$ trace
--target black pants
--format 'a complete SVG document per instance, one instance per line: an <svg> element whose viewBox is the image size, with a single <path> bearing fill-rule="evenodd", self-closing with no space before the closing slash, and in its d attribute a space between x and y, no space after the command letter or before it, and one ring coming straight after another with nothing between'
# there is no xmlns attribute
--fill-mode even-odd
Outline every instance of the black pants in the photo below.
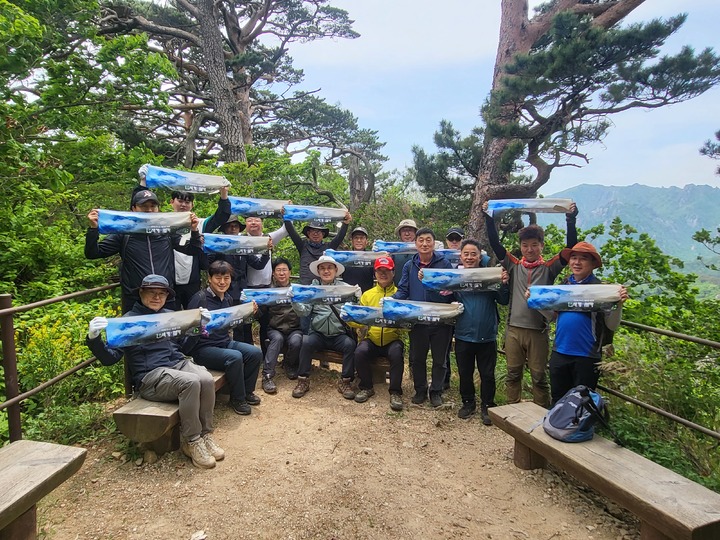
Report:
<svg viewBox="0 0 720 540"><path fill-rule="evenodd" d="M428 392L427 372L427 354L431 351L432 360L430 393L442 393L446 370L445 360L452 333L452 327L447 325L421 325L414 325L409 334L410 347L409 355L415 391L421 395Z"/></svg>
<svg viewBox="0 0 720 540"><path fill-rule="evenodd" d="M468 342L455 338L455 352L458 369L460 394L463 403L476 403L474 379L474 373L476 365L480 376L481 383L480 390L481 404L486 407L495 406L494 400L496 391L495 369L497 360L497 347L495 341L479 343Z"/></svg>
<svg viewBox="0 0 720 540"><path fill-rule="evenodd" d="M599 367L600 359L594 359L589 357L565 355L556 351L552 351L549 364L550 372L551 396L553 405L571 389L576 386L580 385L584 385L593 390L596 388L599 378Z"/></svg>
<svg viewBox="0 0 720 540"><path fill-rule="evenodd" d="M373 389L371 362L378 357L382 356L387 357L390 363L390 376L389 393L402 395L402 380L404 368L404 343L400 340L395 340L386 345L382 346L375 345L371 340L365 339L359 343L355 351L355 368L360 379L359 386L360 389Z"/></svg>
<svg viewBox="0 0 720 540"><path fill-rule="evenodd" d="M194 282L182 285L176 284L174 289L176 294L175 300L176 308L177 310L186 309L190 299L200 290L200 282Z"/></svg>

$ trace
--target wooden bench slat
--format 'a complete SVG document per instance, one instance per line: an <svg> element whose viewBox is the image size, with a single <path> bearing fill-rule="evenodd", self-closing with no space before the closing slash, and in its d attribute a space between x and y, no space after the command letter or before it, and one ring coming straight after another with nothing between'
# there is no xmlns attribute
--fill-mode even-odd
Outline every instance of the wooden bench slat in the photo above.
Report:
<svg viewBox="0 0 720 540"><path fill-rule="evenodd" d="M590 441L579 443L565 443L552 438L539 426L527 433L548 411L530 401L488 409L493 424L510 434L518 442L526 446L632 512L641 520L671 538L706 539L720 539L720 495L652 461L597 435Z"/></svg>
<svg viewBox="0 0 720 540"><path fill-rule="evenodd" d="M86 456L86 449L43 442L20 440L12 443L0 449L0 529L4 529L31 508L41 499L52 491L79 470Z"/></svg>
<svg viewBox="0 0 720 540"><path fill-rule="evenodd" d="M178 402L156 402L137 397L113 412L113 417L120 432L133 441L143 443L149 443L161 438L179 423ZM209 370L214 379L216 391L223 387L226 381L224 372Z"/></svg>

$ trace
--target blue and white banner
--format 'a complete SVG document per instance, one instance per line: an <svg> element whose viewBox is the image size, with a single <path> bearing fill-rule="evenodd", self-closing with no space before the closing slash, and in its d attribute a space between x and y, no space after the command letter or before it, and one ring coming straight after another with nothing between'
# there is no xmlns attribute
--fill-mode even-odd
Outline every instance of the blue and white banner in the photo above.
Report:
<svg viewBox="0 0 720 540"><path fill-rule="evenodd" d="M131 234L135 233L144 234L162 234L169 233L178 229L189 229L191 225L191 212L125 212L99 209L98 214L98 227L100 234Z"/></svg>
<svg viewBox="0 0 720 540"><path fill-rule="evenodd" d="M176 190L195 193L217 193L221 188L230 186L230 182L222 176L183 171L149 165L145 179L147 187L151 189L160 187L172 190Z"/></svg>
<svg viewBox="0 0 720 540"><path fill-rule="evenodd" d="M397 328L398 327L409 327L409 324L403 324L397 321L385 317L382 307L363 306L354 304L347 303L342 306L340 313L341 318L345 321L368 326Z"/></svg>
<svg viewBox="0 0 720 540"><path fill-rule="evenodd" d="M356 298L356 293L357 287L354 285L305 285L291 284L291 290L292 302L311 304L334 304L342 302L349 302Z"/></svg>
<svg viewBox="0 0 720 540"><path fill-rule="evenodd" d="M460 261L460 250L456 249L443 248L439 249L435 249L435 252L444 257L450 263L455 266L459 265Z"/></svg>
<svg viewBox="0 0 720 540"><path fill-rule="evenodd" d="M347 210L343 208L338 208L285 204L283 219L290 221L318 221L324 223L328 223L342 221L345 217Z"/></svg>
<svg viewBox="0 0 720 540"><path fill-rule="evenodd" d="M178 338L194 330L199 330L202 321L200 309L174 311L146 315L115 318L109 318L106 333L108 345L115 348L146 344L165 340Z"/></svg>
<svg viewBox="0 0 720 540"><path fill-rule="evenodd" d="M481 268L437 269L423 268L423 276L422 283L426 288L434 290L469 291L484 291L498 289L501 282L501 275L502 269L498 267Z"/></svg>
<svg viewBox="0 0 720 540"><path fill-rule="evenodd" d="M283 206L289 203L288 201L267 199L250 198L231 196L227 198L229 199L231 206L231 213L247 217L254 217L267 218L272 217L279 218L283 218Z"/></svg>
<svg viewBox="0 0 720 540"><path fill-rule="evenodd" d="M240 304L226 308L208 311L210 319L205 324L205 331L210 332L220 333L223 331L228 331L232 328L252 321L253 315L253 306L251 302L244 304Z"/></svg>
<svg viewBox="0 0 720 540"><path fill-rule="evenodd" d="M539 198L535 199L512 199L492 200L488 201L488 210L491 214L499 211L514 210L537 213L569 213L571 204L573 203L573 199L549 198Z"/></svg>
<svg viewBox="0 0 720 540"><path fill-rule="evenodd" d="M248 302L254 301L260 306L269 306L286 304L290 304L292 300L291 296L289 295L290 287L278 287L274 288L250 289L244 289L243 292Z"/></svg>
<svg viewBox="0 0 720 540"><path fill-rule="evenodd" d="M260 254L268 252L268 236L250 236L215 234L205 233L204 236L203 250L207 253L214 253L239 255Z"/></svg>
<svg viewBox="0 0 720 540"><path fill-rule="evenodd" d="M383 316L388 319L393 320L401 324L405 323L413 325L418 324L453 324L459 315L463 312L464 308L462 304L458 303L447 304L443 303L426 302L405 300L397 300L389 298L384 298L382 308Z"/></svg>
<svg viewBox="0 0 720 540"><path fill-rule="evenodd" d="M589 285L529 286L530 296L527 302L529 308L540 310L563 311L604 311L612 309L619 303L621 286L616 284L594 284Z"/></svg>
<svg viewBox="0 0 720 540"><path fill-rule="evenodd" d="M417 248L414 242L392 242L380 240L374 240L372 247L372 251L377 252L386 252L391 255L417 253Z"/></svg>
<svg viewBox="0 0 720 540"><path fill-rule="evenodd" d="M347 267L368 267L372 268L376 259L382 256L388 256L388 252L360 251L338 251L330 249L325 250L325 254L331 257L337 262Z"/></svg>

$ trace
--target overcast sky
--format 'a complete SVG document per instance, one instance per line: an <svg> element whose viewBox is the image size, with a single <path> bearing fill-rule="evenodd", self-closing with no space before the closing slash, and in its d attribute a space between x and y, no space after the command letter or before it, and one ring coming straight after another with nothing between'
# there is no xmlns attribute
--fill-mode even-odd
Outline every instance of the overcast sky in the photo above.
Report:
<svg viewBox="0 0 720 540"><path fill-rule="evenodd" d="M304 89L320 88L320 96L351 111L358 117L361 127L379 131L379 139L387 143L384 152L390 159L385 167L402 169L412 165L411 147L414 143L434 152L432 137L441 119L448 119L465 136L473 126L480 124L479 110L489 91L499 31L500 0L445 0L441 2L425 0L332 0L331 4L348 11L361 37L355 40L327 40L294 46L291 52L297 66L305 71ZM653 111L629 111L613 117L614 126L604 141L586 149L592 162L581 169L568 167L554 172L551 180L540 192L547 195L583 183L614 185L642 184L656 186L683 186L690 183L720 186L720 178L714 174L718 163L699 155L698 149L720 129L720 89L716 88L691 101ZM629 22L676 15L681 9L689 14L687 22L668 42L667 52L676 52L684 43L699 49L710 46L720 53L720 2L716 0L649 0L634 12Z"/></svg>

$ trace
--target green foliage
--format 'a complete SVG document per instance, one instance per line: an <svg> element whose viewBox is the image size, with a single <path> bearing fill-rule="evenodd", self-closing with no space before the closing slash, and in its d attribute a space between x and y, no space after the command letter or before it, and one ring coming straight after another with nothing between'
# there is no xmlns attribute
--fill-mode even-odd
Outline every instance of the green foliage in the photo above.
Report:
<svg viewBox="0 0 720 540"><path fill-rule="evenodd" d="M31 440L49 441L66 445L85 444L105 438L115 430L111 417L102 403L85 402L77 404L73 403L59 404L36 414L30 418L25 419L23 425L24 437Z"/></svg>
<svg viewBox="0 0 720 540"><path fill-rule="evenodd" d="M700 243L709 250L716 255L720 255L720 227L717 227L717 236L712 236L711 232L706 229L702 229L693 235L693 240ZM705 262L701 256L697 256L698 260L702 262L707 268L718 271L720 268L715 262Z"/></svg>

